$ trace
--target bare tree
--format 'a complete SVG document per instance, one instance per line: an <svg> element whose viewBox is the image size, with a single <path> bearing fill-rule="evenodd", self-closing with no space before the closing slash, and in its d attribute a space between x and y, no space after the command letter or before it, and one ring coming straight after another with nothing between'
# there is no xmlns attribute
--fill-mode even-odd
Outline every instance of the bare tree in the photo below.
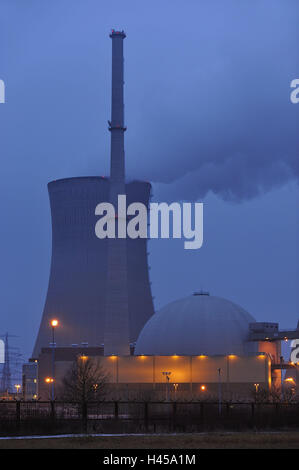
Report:
<svg viewBox="0 0 299 470"><path fill-rule="evenodd" d="M252 388L250 393L255 403L265 403L270 402L271 393L268 389L258 386L259 387L254 387Z"/></svg>
<svg viewBox="0 0 299 470"><path fill-rule="evenodd" d="M251 395L253 399L256 403L294 403L298 401L298 397L296 397L295 388L284 388L282 396L281 387L273 386L272 384L271 391L261 387L251 389Z"/></svg>
<svg viewBox="0 0 299 470"><path fill-rule="evenodd" d="M63 400L85 403L89 401L102 401L107 392L107 384L109 376L101 365L100 359L96 358L91 358L82 355L77 358L63 380L61 393Z"/></svg>

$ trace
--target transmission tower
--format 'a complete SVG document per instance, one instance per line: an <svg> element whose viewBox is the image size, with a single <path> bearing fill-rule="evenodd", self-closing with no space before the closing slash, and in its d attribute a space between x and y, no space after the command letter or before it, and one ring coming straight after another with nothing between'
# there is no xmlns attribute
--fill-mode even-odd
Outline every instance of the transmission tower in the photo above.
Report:
<svg viewBox="0 0 299 470"><path fill-rule="evenodd" d="M5 348L4 357L4 363L2 371L1 383L0 388L2 393L9 392L11 391L11 375L10 370L9 351L9 347L8 338L9 336L7 332L6 334L1 337L4 337Z"/></svg>
<svg viewBox="0 0 299 470"><path fill-rule="evenodd" d="M9 346L9 337L16 337L15 335L11 335L7 333L0 335L0 338L3 338L5 346L4 351L4 363L2 368L2 372L0 380L0 393L9 393L13 392L12 387L12 378L11 365L11 358L14 362L16 356L17 360L16 364L20 365L19 364L19 358L21 355L15 352L12 352L13 349L19 349ZM15 368L15 365L12 366Z"/></svg>

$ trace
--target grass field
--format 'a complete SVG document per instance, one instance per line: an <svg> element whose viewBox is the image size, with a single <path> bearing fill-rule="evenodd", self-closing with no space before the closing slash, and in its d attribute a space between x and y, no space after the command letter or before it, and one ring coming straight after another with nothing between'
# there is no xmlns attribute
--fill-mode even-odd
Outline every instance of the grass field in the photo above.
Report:
<svg viewBox="0 0 299 470"><path fill-rule="evenodd" d="M299 432L284 432L274 433L261 432L257 433L214 433L194 434L138 436L92 437L94 436L62 438L36 439L4 440L0 440L0 449L156 449L163 449L167 448L176 449L277 449L299 449Z"/></svg>

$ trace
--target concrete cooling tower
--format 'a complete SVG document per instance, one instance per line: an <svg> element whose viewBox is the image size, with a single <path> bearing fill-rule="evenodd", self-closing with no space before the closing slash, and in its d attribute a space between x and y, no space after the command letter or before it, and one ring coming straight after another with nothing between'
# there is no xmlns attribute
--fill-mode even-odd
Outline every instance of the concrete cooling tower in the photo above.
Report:
<svg viewBox="0 0 299 470"><path fill-rule="evenodd" d="M48 186L50 200L52 221L52 252L50 276L47 295L43 314L32 357L37 358L42 347L48 347L51 340L50 322L54 317L60 320L55 335L56 347L68 347L74 344L88 343L88 346L104 346L105 354L130 354L130 344L135 342L142 328L154 311L148 272L147 239L98 239L95 234L95 226L96 222L95 209L99 203L110 201L114 205L118 194L126 194L128 205L133 202L140 202L148 206L151 188L150 183L141 181L125 182L124 148L124 133L126 129L124 125L123 82L123 40L125 36L124 31L111 31L112 43L112 116L108 126L111 133L111 170L110 179L96 176L68 178L51 182Z"/></svg>

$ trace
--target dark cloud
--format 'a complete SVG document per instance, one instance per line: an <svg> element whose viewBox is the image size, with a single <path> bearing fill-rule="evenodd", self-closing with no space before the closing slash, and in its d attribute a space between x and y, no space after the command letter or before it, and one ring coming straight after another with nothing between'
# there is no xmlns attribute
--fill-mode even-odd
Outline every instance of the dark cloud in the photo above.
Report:
<svg viewBox="0 0 299 470"><path fill-rule="evenodd" d="M190 0L184 9L180 0L171 1L163 6L158 1L146 6L132 0L127 4L117 1L113 10L107 6L101 9L95 0L89 0L84 4L68 1L63 4L52 2L44 10L36 9L38 1L32 0L25 4L17 0L7 3L9 29L2 30L7 46L3 51L3 78L7 79L6 131L2 145L11 159L8 170L15 164L20 171L31 172L30 163L45 180L75 175L105 173L109 172L109 137L107 126L110 110L111 43L107 33L115 23L128 32L125 47L125 88L127 132L126 137L127 178L142 178L157 183L164 183L163 192L176 198L200 198L210 190L225 198L240 200L257 195L298 176L299 124L299 107L290 103L290 81L299 76L298 41L299 8L297 0L214 0L210 2ZM34 29L30 26L34 18Z"/></svg>
<svg viewBox="0 0 299 470"><path fill-rule="evenodd" d="M173 200L177 198L181 200L195 200L203 197L210 191L218 195L225 200L229 200L237 202L241 200L252 198L257 196L272 189L280 186L290 180L296 178L292 170L285 161L281 160L274 161L270 164L263 161L253 164L248 155L237 154L221 161L213 161L202 164L200 168L186 174L171 184L161 184L156 186L155 196L159 199Z"/></svg>
<svg viewBox="0 0 299 470"><path fill-rule="evenodd" d="M294 2L272 2L256 2L244 2L242 8L236 7L236 2L226 2L221 14L221 24L218 16L214 28L201 22L197 31L174 33L171 45L162 41L157 56L151 57L149 66L142 73L136 72L146 91L146 98L142 99L141 85L137 85L137 95L142 103L141 119L135 120L128 112L134 128L134 138L139 132L144 138L145 145L140 148L142 157L139 167L130 168L130 172L164 184L159 193L165 197L194 199L202 197L210 190L226 199L240 200L256 196L299 176L298 154L299 150L299 107L290 103L290 81L299 74L298 55L294 46L298 41L298 5ZM230 21L237 12L241 13L234 22ZM129 137L129 147L136 147ZM133 72L128 72L131 81Z"/></svg>

